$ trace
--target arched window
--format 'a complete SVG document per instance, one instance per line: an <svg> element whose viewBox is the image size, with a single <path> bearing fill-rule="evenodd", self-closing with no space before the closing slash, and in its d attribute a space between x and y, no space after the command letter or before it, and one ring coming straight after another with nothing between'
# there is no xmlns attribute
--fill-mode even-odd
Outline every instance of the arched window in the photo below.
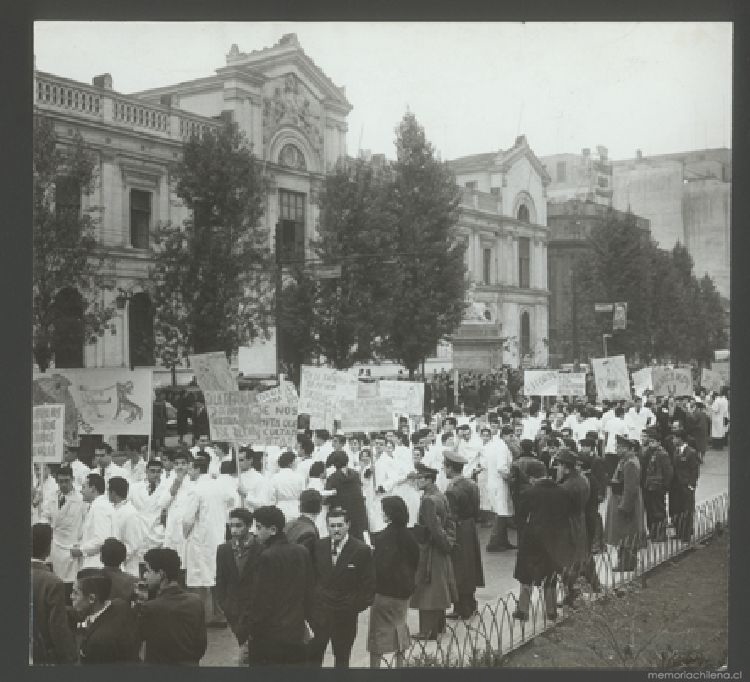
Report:
<svg viewBox="0 0 750 682"><path fill-rule="evenodd" d="M279 154L279 163L284 166L301 170L306 170L306 164L304 155L296 145L289 143L283 146Z"/></svg>
<svg viewBox="0 0 750 682"><path fill-rule="evenodd" d="M79 292L74 288L66 288L59 291L55 298L54 309L53 349L55 368L82 368L84 364L84 307L83 300Z"/></svg>
<svg viewBox="0 0 750 682"><path fill-rule="evenodd" d="M521 315L520 322L520 351L522 356L530 354L531 350L530 316L528 311L524 311Z"/></svg>
<svg viewBox="0 0 750 682"><path fill-rule="evenodd" d="M517 216L517 220L524 222L530 222L530 215L528 207L524 204L521 204L518 209Z"/></svg>
<svg viewBox="0 0 750 682"><path fill-rule="evenodd" d="M152 305L148 294L140 292L134 295L130 301L128 310L129 346L130 366L154 366L154 337Z"/></svg>

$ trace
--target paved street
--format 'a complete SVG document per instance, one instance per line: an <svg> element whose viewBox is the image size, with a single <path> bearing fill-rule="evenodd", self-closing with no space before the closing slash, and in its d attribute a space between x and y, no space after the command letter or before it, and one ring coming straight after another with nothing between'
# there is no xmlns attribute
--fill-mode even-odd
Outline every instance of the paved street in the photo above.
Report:
<svg viewBox="0 0 750 682"><path fill-rule="evenodd" d="M488 555L483 551L489 537L489 529L483 528L480 531L480 542L483 552L483 562L486 587L477 590L476 596L481 606L511 592L517 592L518 586L513 577L516 551ZM698 503L712 498L728 490L728 450L719 451L709 451L701 471L695 498ZM200 665L207 666L231 666L235 664L237 653L236 641L229 630L209 630L209 648ZM369 667L369 655L366 650L369 611L360 614L358 635L354 645L351 662L353 667ZM418 630L418 614L416 610L410 610L408 623L412 633ZM329 646L324 665L332 666L332 657ZM511 533L511 540L515 542L515 534Z"/></svg>

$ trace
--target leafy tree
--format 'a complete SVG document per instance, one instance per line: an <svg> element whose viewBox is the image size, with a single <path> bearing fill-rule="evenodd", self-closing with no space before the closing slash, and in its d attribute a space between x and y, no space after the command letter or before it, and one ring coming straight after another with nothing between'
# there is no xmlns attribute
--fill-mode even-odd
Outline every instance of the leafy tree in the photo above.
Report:
<svg viewBox="0 0 750 682"><path fill-rule="evenodd" d="M259 226L264 210L265 185L260 166L242 134L231 124L216 131L192 138L185 146L182 160L176 169L176 194L193 213L182 225L163 224L155 235L156 246L151 291L155 312L156 351L166 366L176 366L186 354L223 350L228 356L241 345L256 338L261 330L266 331L272 311L272 269L269 255L267 231Z"/></svg>
<svg viewBox="0 0 750 682"><path fill-rule="evenodd" d="M52 120L42 115L34 117L33 142L33 354L39 369L44 373L54 357L54 339L62 334L65 325L64 312L56 302L59 293L66 289L77 289L80 299L84 339L93 342L114 314L113 308L102 303L101 292L109 287L106 281L106 260L97 248L95 209L81 210L80 201L82 195L90 195L94 186L95 159L85 145L80 133L76 132L69 144L57 139Z"/></svg>
<svg viewBox="0 0 750 682"><path fill-rule="evenodd" d="M314 325L318 301L316 293L315 282L306 274L301 266L291 267L291 280L283 287L280 298L277 336L278 352L281 359L282 368L295 384L299 385L301 365L310 363L313 358L319 355L319 345L315 336Z"/></svg>
<svg viewBox="0 0 750 682"><path fill-rule="evenodd" d="M396 162L392 165L393 177L389 190L388 205L395 231L395 257L398 263L390 276L391 292L388 302L392 308L383 344L386 355L401 362L409 371L412 378L420 363L433 352L439 340L456 329L461 323L465 306L466 286L464 256L465 246L457 240L455 232L460 194L453 175L445 164L436 159L433 147L426 139L424 129L408 111L396 129Z"/></svg>

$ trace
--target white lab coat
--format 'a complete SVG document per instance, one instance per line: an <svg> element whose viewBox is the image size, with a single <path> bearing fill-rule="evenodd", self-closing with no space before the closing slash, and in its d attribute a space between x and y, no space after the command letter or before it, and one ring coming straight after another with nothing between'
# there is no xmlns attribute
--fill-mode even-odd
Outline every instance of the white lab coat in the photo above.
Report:
<svg viewBox="0 0 750 682"><path fill-rule="evenodd" d="M410 527L416 525L420 503L420 494L414 481L406 480L395 484L392 490L392 494L400 496L406 504L408 513L408 519L407 526ZM414 472L413 456L410 450L404 446L400 446L395 449L394 454L398 471L398 479L405 479L409 474Z"/></svg>
<svg viewBox="0 0 750 682"><path fill-rule="evenodd" d="M374 493L371 499L368 514L370 526L370 532L373 533L383 530L386 526L382 511L381 500L385 497L393 494L393 490L399 478L399 467L395 458L384 451L376 461L374 467ZM377 490L382 487L385 492L380 494Z"/></svg>
<svg viewBox="0 0 750 682"><path fill-rule="evenodd" d="M65 496L65 503L61 509L58 503L59 499L58 495L45 499L42 514L42 520L50 524L52 528L52 541L50 557L54 572L63 582L70 583L76 581L76 576L81 564L81 558L71 556L70 550L74 545L79 544L87 505L83 501L80 493L74 490Z"/></svg>
<svg viewBox="0 0 750 682"><path fill-rule="evenodd" d="M148 481L144 480L133 485L130 489L130 500L142 519L144 535L141 545L141 560L144 553L150 549L163 547L164 542L165 528L161 521L162 512L168 505L171 497L169 493L169 484L163 481L158 485L153 493L149 495L149 486Z"/></svg>
<svg viewBox="0 0 750 682"><path fill-rule="evenodd" d="M146 479L146 463L141 456L135 465L135 467L129 459L123 465L123 469L127 475L127 479L129 482L131 487L135 484Z"/></svg>
<svg viewBox="0 0 750 682"><path fill-rule="evenodd" d="M514 512L510 486L508 478L511 472L512 454L505 441L493 439L483 446L482 450L487 471L487 491L491 501L490 510L502 517L512 516Z"/></svg>
<svg viewBox="0 0 750 682"><path fill-rule="evenodd" d="M654 415L649 408L642 407L638 413L632 406L625 415L625 422L628 429L628 438L640 441L642 432L646 427L655 424L656 420Z"/></svg>
<svg viewBox="0 0 750 682"><path fill-rule="evenodd" d="M724 417L729 418L729 406L728 401L725 396L717 396L709 406L711 421L711 432L710 437L714 439L721 439L727 434L727 428L724 423Z"/></svg>
<svg viewBox="0 0 750 682"><path fill-rule="evenodd" d="M274 501L273 503L283 512L287 521L295 519L299 516L299 499L300 495L305 488L305 483L303 475L296 471L290 468L280 468L278 472L272 475L269 482L271 487Z"/></svg>
<svg viewBox="0 0 750 682"><path fill-rule="evenodd" d="M622 418L614 417L608 422L607 429L607 437L605 449L605 454L616 454L616 436L620 435L625 437L629 437L629 428L624 419Z"/></svg>
<svg viewBox="0 0 750 682"><path fill-rule="evenodd" d="M112 477L120 477L129 480L128 475L128 471L122 467L119 466L113 462L111 462L104 470L104 479L107 484ZM94 473L101 474L101 471L99 467L92 467L89 471L89 473Z"/></svg>
<svg viewBox="0 0 750 682"><path fill-rule="evenodd" d="M105 495L100 495L91 502L82 525L80 544L80 548L84 555L81 564L81 568L99 568L103 566L100 555L101 547L106 539L113 536L114 524L113 520L114 510L111 504Z"/></svg>
<svg viewBox="0 0 750 682"><path fill-rule="evenodd" d="M139 577L139 564L145 533L144 521L129 499L113 505L113 535L126 546L126 556L122 566L123 572Z"/></svg>
<svg viewBox="0 0 750 682"><path fill-rule="evenodd" d="M216 449L210 447L206 447L203 452L203 456L208 456L210 460L209 465L208 474L213 477L219 476L222 457ZM189 450L195 457L200 451L200 446L194 446Z"/></svg>
<svg viewBox="0 0 750 682"><path fill-rule="evenodd" d="M245 506L253 511L258 507L274 504L274 499L273 490L269 480L256 470L252 468L240 475L242 484L246 490Z"/></svg>
<svg viewBox="0 0 750 682"><path fill-rule="evenodd" d="M211 587L215 585L216 575L216 554L218 546L225 541L227 515L233 503L233 497L222 483L206 474L201 474L195 482L188 496L184 511L183 524L193 524L186 538L185 553L186 583L187 587Z"/></svg>
<svg viewBox="0 0 750 682"><path fill-rule="evenodd" d="M86 478L92 471L89 467L78 459L75 459L68 463L73 472L74 487L80 493L82 485Z"/></svg>
<svg viewBox="0 0 750 682"><path fill-rule="evenodd" d="M166 481L165 485L171 500L167 502L168 508L164 537L164 547L174 549L179 555L181 562L181 567L185 568L185 549L186 541L182 526L185 510L189 502L192 489L194 484L186 474L176 494L173 499L169 491L174 481Z"/></svg>
<svg viewBox="0 0 750 682"><path fill-rule="evenodd" d="M527 439L535 441L538 434L541 428L542 422L541 417L537 416L535 417L529 416L522 419L523 432L520 440Z"/></svg>

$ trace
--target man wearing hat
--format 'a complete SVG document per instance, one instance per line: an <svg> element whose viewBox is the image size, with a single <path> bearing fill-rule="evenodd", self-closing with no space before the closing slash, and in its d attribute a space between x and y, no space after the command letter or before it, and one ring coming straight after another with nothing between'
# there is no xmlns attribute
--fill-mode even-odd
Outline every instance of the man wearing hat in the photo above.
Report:
<svg viewBox="0 0 750 682"><path fill-rule="evenodd" d="M608 503L605 525L605 542L618 547L618 565L612 570L619 571L633 571L637 569L638 550L646 545L646 532L644 520L644 508L641 487L641 472L640 463L637 456L640 450L640 443L621 435L616 437L618 463L610 483L611 492Z"/></svg>
<svg viewBox="0 0 750 682"><path fill-rule="evenodd" d="M440 633L445 630L445 610L458 598L451 555L452 548L455 543L455 527L450 516L449 505L445 495L441 493L435 484L438 471L421 463L416 464L417 484L422 493L415 535L420 548L420 556L415 579L416 586L409 605L419 610L419 632L413 636L418 639L437 640Z"/></svg>
<svg viewBox="0 0 750 682"><path fill-rule="evenodd" d="M684 430L677 430L673 435L675 448L673 460L674 473L669 498L669 511L671 519L680 540L688 543L693 533L693 519L695 503L695 495L700 469L700 463L697 451L686 444L686 434Z"/></svg>
<svg viewBox="0 0 750 682"><path fill-rule="evenodd" d="M642 473L643 498L646 514L646 522L650 539L661 543L666 540L666 494L670 487L673 475L673 468L669 455L659 442L659 429L655 425L644 429L642 437L642 444L640 460Z"/></svg>
<svg viewBox="0 0 750 682"><path fill-rule="evenodd" d="M699 399L691 399L688 404L688 408L685 421L685 429L687 436L692 437L695 442L695 449L698 454L701 464L704 460L708 442L708 437L710 430L710 419L705 411L705 405L703 401Z"/></svg>
<svg viewBox="0 0 750 682"><path fill-rule="evenodd" d="M609 477L604 459L596 453L597 442L588 437L580 441L578 455L583 476L588 480L590 490L589 499L586 505L586 523L588 550L590 554L602 551L603 533L603 523L599 509L601 503L605 500Z"/></svg>
<svg viewBox="0 0 750 682"><path fill-rule="evenodd" d="M471 618L477 611L477 603L474 595L477 587L484 587L484 580L481 553L477 531L477 524L480 518L480 494L477 484L462 475L467 461L463 455L452 449L448 449L443 452L445 458L444 467L449 482L446 492L451 514L456 525L456 545L453 550L452 555L458 596L453 613L449 614L447 618Z"/></svg>

